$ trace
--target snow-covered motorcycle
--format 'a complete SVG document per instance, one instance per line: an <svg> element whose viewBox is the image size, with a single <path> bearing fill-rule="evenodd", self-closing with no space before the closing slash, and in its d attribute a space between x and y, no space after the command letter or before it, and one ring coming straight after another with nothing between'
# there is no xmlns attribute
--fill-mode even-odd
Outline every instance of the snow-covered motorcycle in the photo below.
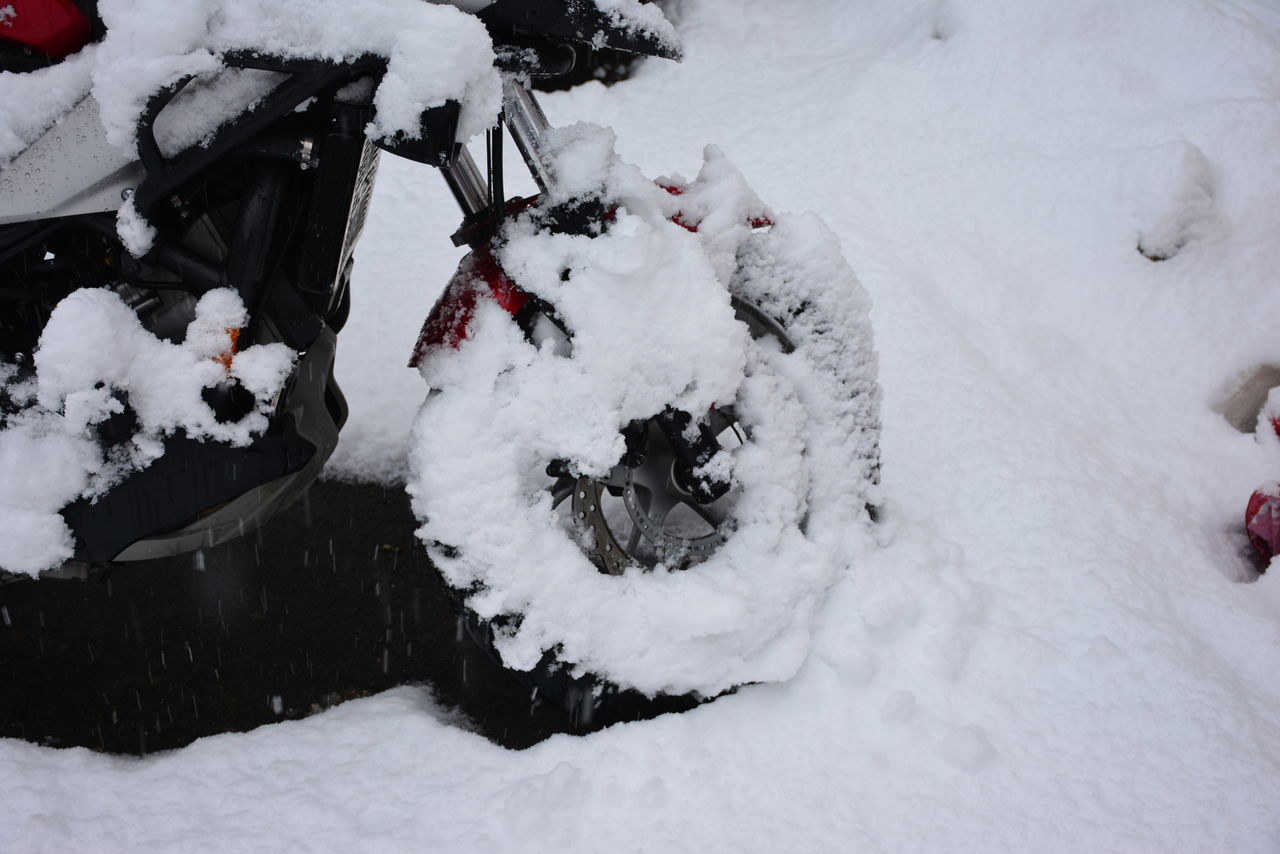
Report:
<svg viewBox="0 0 1280 854"><path fill-rule="evenodd" d="M878 395L865 296L821 222L771 212L714 148L696 180L648 179L616 157L610 132L592 126L549 127L529 81L566 75L587 47L675 58L679 48L656 7L618 0L573 3L502 0L421 7L421 28L390 13L333 42L324 4L308 6L310 33L289 31L301 9L224 1L203 23L206 42L134 67L134 80L114 87L99 60L90 94L10 146L0 180L0 507L9 535L0 566L30 574L58 565L120 563L204 548L241 535L299 496L324 468L347 412L333 376L336 337L347 317L354 254L382 150L440 169L464 216L453 241L471 248L425 324L411 360L433 389L413 431L409 485L423 541L476 635L537 687L586 718L618 684L645 693L713 695L739 684L788 677L806 653L810 618L832 580L862 547L877 470ZM6 66L35 79L102 29L100 19L65 0L18 3ZM540 191L534 198L507 198L503 173L504 125ZM107 56L118 26L148 24L103 0ZM487 124L487 164L479 166L462 143ZM429 69L410 50L445 51Z"/></svg>

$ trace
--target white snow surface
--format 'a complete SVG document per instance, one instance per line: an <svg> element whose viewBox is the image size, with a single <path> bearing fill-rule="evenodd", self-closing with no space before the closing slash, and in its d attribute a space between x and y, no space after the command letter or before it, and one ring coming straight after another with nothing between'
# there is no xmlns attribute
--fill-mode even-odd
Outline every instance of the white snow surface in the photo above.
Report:
<svg viewBox="0 0 1280 854"><path fill-rule="evenodd" d="M1271 319L1280 315L1277 183L1280 179L1280 11L1259 0L1124 3L972 0L813 0L805 5L687 0L682 21L685 63L647 63L635 79L609 90L592 85L544 101L553 123L588 121L616 128L620 154L650 174L697 170L704 143L715 140L775 209L821 212L872 297L883 401L881 545L841 572L817 615L811 651L789 682L747 687L690 713L547 741L519 754L494 747L407 687L308 719L200 741L181 751L136 761L0 741L0 839L13 851L261 850L476 851L1275 851L1280 834L1280 574L1254 575L1243 555L1242 511L1249 492L1280 469L1276 445L1236 431L1210 409L1225 388L1280 354ZM354 411L330 471L344 477L399 474L423 382L402 365L421 319L457 261L446 241L452 203L429 170L388 161L361 249L353 311L337 369Z"/></svg>

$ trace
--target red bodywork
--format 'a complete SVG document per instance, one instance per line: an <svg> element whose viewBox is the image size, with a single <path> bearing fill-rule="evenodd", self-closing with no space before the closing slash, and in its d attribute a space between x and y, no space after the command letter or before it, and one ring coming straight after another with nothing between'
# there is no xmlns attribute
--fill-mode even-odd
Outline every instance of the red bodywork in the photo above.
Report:
<svg viewBox="0 0 1280 854"><path fill-rule="evenodd" d="M81 49L90 41L92 31L88 18L69 0L0 0L0 38L18 43L58 60Z"/></svg>
<svg viewBox="0 0 1280 854"><path fill-rule="evenodd" d="M1280 490L1272 486L1261 488L1253 493L1248 503L1245 514L1245 530L1251 544L1260 558L1269 562L1271 558L1280 553ZM1280 418L1273 417L1268 420L1277 437L1280 437Z"/></svg>
<svg viewBox="0 0 1280 854"><path fill-rule="evenodd" d="M505 276L489 246L483 246L465 256L458 269L425 321L408 366L417 367L427 353L438 346L446 346L456 349L467 337L478 299L482 295L493 299L510 314L515 315L530 299L529 295L520 289Z"/></svg>
<svg viewBox="0 0 1280 854"><path fill-rule="evenodd" d="M699 228L700 222L690 222L684 212L679 212L671 218L672 222L691 232L696 233ZM674 196L679 196L684 194L686 187L671 183L659 183L659 187ZM773 221L767 217L762 216L749 219L748 224L753 228L763 228L773 226Z"/></svg>
<svg viewBox="0 0 1280 854"><path fill-rule="evenodd" d="M493 254L491 247L486 245L474 250L466 256L424 323L408 366L416 368L432 349L443 346L455 349L467 338L478 298L485 296L495 299L496 303L514 317L532 298L506 277ZM691 232L698 232L700 221L690 221L683 212L677 212L670 221ZM507 215L512 215L538 203L536 198L516 199L507 205ZM767 216L750 219L748 223L752 228L768 227L774 224ZM675 196L681 196L687 188L674 184L658 184L662 189ZM612 221L615 212L610 210L604 217Z"/></svg>
<svg viewBox="0 0 1280 854"><path fill-rule="evenodd" d="M1247 507L1245 515L1245 528L1250 542L1257 553L1264 561L1268 561L1280 551L1280 496L1261 490L1253 493Z"/></svg>

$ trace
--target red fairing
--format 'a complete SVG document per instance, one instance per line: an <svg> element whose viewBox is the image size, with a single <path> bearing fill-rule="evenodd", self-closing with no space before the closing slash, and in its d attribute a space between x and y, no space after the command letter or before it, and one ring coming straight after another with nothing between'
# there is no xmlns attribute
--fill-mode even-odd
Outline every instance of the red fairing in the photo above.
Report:
<svg viewBox="0 0 1280 854"><path fill-rule="evenodd" d="M85 46L91 38L91 27L88 18L69 0L0 0L0 37L26 46L59 60Z"/></svg>
<svg viewBox="0 0 1280 854"><path fill-rule="evenodd" d="M671 218L672 222L693 233L697 233L701 222L690 222L683 211L679 211ZM674 196L680 196L684 194L687 188L678 184L658 182L659 187ZM747 222L751 228L764 228L771 227L774 223L770 218L763 216L750 218Z"/></svg>
<svg viewBox="0 0 1280 854"><path fill-rule="evenodd" d="M429 351L437 347L446 346L456 349L468 337L478 298L482 296L495 300L501 308L513 316L526 305L530 297L507 278L488 247L482 247L467 255L442 295L426 319L408 366L416 368Z"/></svg>
<svg viewBox="0 0 1280 854"><path fill-rule="evenodd" d="M431 350L443 346L456 349L468 336L477 301L482 296L495 300L501 308L513 316L526 305L530 297L507 278L489 248L485 245L467 255L425 321L408 366L416 368ZM690 222L681 211L670 221L692 232L697 232L700 222ZM508 205L506 214L510 215L536 203L535 198L516 200ZM685 187L669 183L659 183L660 188L675 196L684 195ZM748 219L751 228L764 228L774 225L766 216ZM609 210L604 217L611 220L614 212Z"/></svg>
<svg viewBox="0 0 1280 854"><path fill-rule="evenodd" d="M1252 495L1247 507L1245 517L1247 535L1253 547L1261 558L1268 561L1280 551L1280 496L1269 494L1269 490L1259 490Z"/></svg>
<svg viewBox="0 0 1280 854"><path fill-rule="evenodd" d="M1258 489L1253 493L1248 503L1245 514L1245 527L1248 538L1257 555L1265 562L1280 553L1280 488L1276 484ZM1280 417L1270 416L1268 420L1274 432L1280 438Z"/></svg>

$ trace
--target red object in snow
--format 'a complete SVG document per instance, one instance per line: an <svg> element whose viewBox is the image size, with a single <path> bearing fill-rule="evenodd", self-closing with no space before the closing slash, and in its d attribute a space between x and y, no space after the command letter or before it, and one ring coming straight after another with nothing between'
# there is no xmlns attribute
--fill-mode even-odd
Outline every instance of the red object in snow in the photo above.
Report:
<svg viewBox="0 0 1280 854"><path fill-rule="evenodd" d="M10 40L46 54L55 59L61 59L85 46L91 38L90 20L69 0L7 0L0 8L0 38Z"/></svg>
<svg viewBox="0 0 1280 854"><path fill-rule="evenodd" d="M693 233L698 233L700 223L692 223L686 217L683 211L677 213L671 218L672 222ZM659 187L674 196L680 196L684 194L687 188L678 184L657 182ZM748 219L748 223L751 228L763 228L770 227L774 224L772 220L764 215Z"/></svg>
<svg viewBox="0 0 1280 854"><path fill-rule="evenodd" d="M425 321L408 366L416 369L430 350L442 346L457 349L468 336L478 300L483 297L491 298L504 310L514 316L526 305L530 297L507 278L489 247L485 246L474 251L464 258L453 278Z"/></svg>
<svg viewBox="0 0 1280 854"><path fill-rule="evenodd" d="M1260 490L1253 493L1247 507L1245 517L1245 528L1250 542L1259 555L1267 562L1280 551L1280 495L1271 494L1267 491Z"/></svg>

